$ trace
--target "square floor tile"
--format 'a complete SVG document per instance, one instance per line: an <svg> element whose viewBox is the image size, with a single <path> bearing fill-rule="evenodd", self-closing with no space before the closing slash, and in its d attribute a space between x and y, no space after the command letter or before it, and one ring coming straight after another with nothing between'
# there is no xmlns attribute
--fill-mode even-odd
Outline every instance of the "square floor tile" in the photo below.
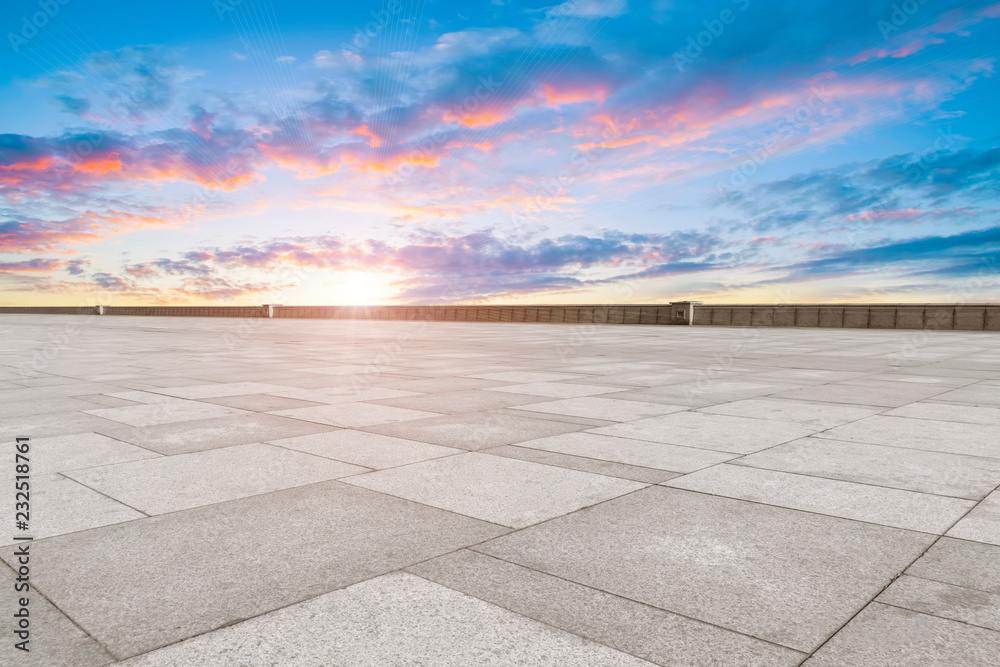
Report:
<svg viewBox="0 0 1000 667"><path fill-rule="evenodd" d="M876 485L927 493L978 500L984 497L1000 482L1000 460L882 446L817 438L806 438L741 458L733 462L738 464Z"/></svg>
<svg viewBox="0 0 1000 667"><path fill-rule="evenodd" d="M32 581L50 600L120 660L431 558L507 532L499 526L333 481L301 487L46 539L32 544ZM4 547L0 554L8 564L13 560L14 547Z"/></svg>
<svg viewBox="0 0 1000 667"><path fill-rule="evenodd" d="M484 411L538 402L545 399L531 395L490 392L481 390L468 390L419 395L373 401L381 405L446 414L455 414Z"/></svg>
<svg viewBox="0 0 1000 667"><path fill-rule="evenodd" d="M368 403L340 403L334 405L279 411L271 414L307 421L335 426L353 428L408 421L438 416L438 413L401 408Z"/></svg>
<svg viewBox="0 0 1000 667"><path fill-rule="evenodd" d="M601 385L585 384L575 384L555 382L538 382L534 383L518 384L490 388L489 391L532 395L556 398L571 398L612 393L626 390L626 388Z"/></svg>
<svg viewBox="0 0 1000 667"><path fill-rule="evenodd" d="M32 474L43 474L156 457L160 454L96 433L80 433L76 434L30 439L30 461Z"/></svg>
<svg viewBox="0 0 1000 667"><path fill-rule="evenodd" d="M804 667L841 667L845 665L864 665L868 667L897 667L901 665L931 665L973 667L991 667L996 665L996 656L1000 654L1000 633L937 617L878 603L873 603L867 607L813 656L804 663Z"/></svg>
<svg viewBox="0 0 1000 667"><path fill-rule="evenodd" d="M373 469L385 469L465 452L465 450L436 445L350 429L343 429L331 432L270 441L272 444Z"/></svg>
<svg viewBox="0 0 1000 667"><path fill-rule="evenodd" d="M325 403L264 394L248 394L213 398L199 399L203 402L254 412L268 412L321 406Z"/></svg>
<svg viewBox="0 0 1000 667"><path fill-rule="evenodd" d="M923 532L943 534L974 505L976 501L920 493L916 492L735 465L719 465L665 482L667 486L734 498Z"/></svg>
<svg viewBox="0 0 1000 667"><path fill-rule="evenodd" d="M611 667L644 667L651 663L539 622L410 574L392 573L141 656L123 664L129 667L171 667L182 664L273 665L431 665L443 667L467 667L473 665L599 665Z"/></svg>
<svg viewBox="0 0 1000 667"><path fill-rule="evenodd" d="M60 474L31 474L29 535L37 540L49 537L142 518L144 514L103 495ZM1 515L9 518L5 525L14 526L15 517L12 504L10 510L5 509ZM11 533L0 534L0 545L14 544ZM14 486L11 481L10 488Z"/></svg>
<svg viewBox="0 0 1000 667"><path fill-rule="evenodd" d="M579 432L559 435L523 442L519 446L637 466L687 473L735 458L736 454L602 435L590 432Z"/></svg>
<svg viewBox="0 0 1000 667"><path fill-rule="evenodd" d="M87 469L65 473L70 477L115 499L149 514L161 514L313 483L364 472L365 468L264 444L249 444L238 446Z"/></svg>
<svg viewBox="0 0 1000 667"><path fill-rule="evenodd" d="M738 665L772 667L798 665L805 656L801 653L639 603L469 550L463 550L409 567L409 571L457 590L551 625L661 665Z"/></svg>
<svg viewBox="0 0 1000 667"><path fill-rule="evenodd" d="M282 417L271 414L245 413L240 416L182 422L146 427L135 427L100 419L102 425L97 428L98 432L162 454L171 455L251 443L335 430L332 426Z"/></svg>
<svg viewBox="0 0 1000 667"><path fill-rule="evenodd" d="M1000 491L994 491L962 519L948 532L948 536L996 545L1000 545Z"/></svg>
<svg viewBox="0 0 1000 667"><path fill-rule="evenodd" d="M344 481L348 483L511 527L518 528L540 522L644 487L641 483L473 452L353 477Z"/></svg>
<svg viewBox="0 0 1000 667"><path fill-rule="evenodd" d="M668 414L688 409L686 407L615 399L599 397L579 397L553 401L539 402L528 405L523 405L515 409L526 411L566 415L620 422L629 421Z"/></svg>
<svg viewBox="0 0 1000 667"><path fill-rule="evenodd" d="M938 541L906 571L911 575L964 587L1000 594L1000 547L972 541L944 537Z"/></svg>
<svg viewBox="0 0 1000 667"><path fill-rule="evenodd" d="M819 428L787 422L693 412L679 412L673 414L593 429L593 433L742 454L751 453L812 434Z"/></svg>
<svg viewBox="0 0 1000 667"><path fill-rule="evenodd" d="M943 618L950 619L993 630L1000 631L1000 594L967 588L903 574L875 599L879 602Z"/></svg>
<svg viewBox="0 0 1000 667"><path fill-rule="evenodd" d="M975 456L982 456L1000 459L1000 439L997 435L995 426L980 424L968 424L946 421L877 415L819 433L815 437L829 438L844 441L859 442Z"/></svg>
<svg viewBox="0 0 1000 667"><path fill-rule="evenodd" d="M158 393L185 399L194 399L215 398L247 394L258 394L278 392L289 388L281 385L253 382L236 382L234 383L223 383L205 384L194 386L161 388Z"/></svg>
<svg viewBox="0 0 1000 667"><path fill-rule="evenodd" d="M702 408L699 412L785 421L823 428L828 428L862 419L883 411L882 407L871 407L766 398L760 399L748 399Z"/></svg>
<svg viewBox="0 0 1000 667"><path fill-rule="evenodd" d="M930 535L663 487L651 487L477 546L475 550L608 592L803 651L811 652L869 601L936 538Z"/></svg>
<svg viewBox="0 0 1000 667"><path fill-rule="evenodd" d="M140 427L171 423L223 417L247 413L242 410L204 403L199 401L177 399L173 401L114 408L102 408L84 411L88 414L130 425Z"/></svg>
<svg viewBox="0 0 1000 667"><path fill-rule="evenodd" d="M970 424L980 424L996 426L1000 426L1000 409L993 407L978 407L949 403L919 402L889 411L884 414L890 416L909 417L922 419L937 420Z"/></svg>
<svg viewBox="0 0 1000 667"><path fill-rule="evenodd" d="M514 444L541 437L587 429L588 425L515 416L491 411L458 415L449 415L366 428L370 432L469 450L478 450L501 445Z"/></svg>

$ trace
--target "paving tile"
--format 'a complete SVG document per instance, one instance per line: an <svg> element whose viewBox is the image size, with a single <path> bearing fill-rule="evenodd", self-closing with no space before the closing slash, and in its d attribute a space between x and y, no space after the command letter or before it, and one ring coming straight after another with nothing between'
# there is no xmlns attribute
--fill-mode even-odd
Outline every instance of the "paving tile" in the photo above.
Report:
<svg viewBox="0 0 1000 667"><path fill-rule="evenodd" d="M177 399L173 401L114 408L101 408L84 411L88 414L130 425L140 427L195 420L216 418L247 413L241 410L194 401Z"/></svg>
<svg viewBox="0 0 1000 667"><path fill-rule="evenodd" d="M484 412L461 415L449 415L371 427L364 429L370 432L470 450L474 450L517 443L546 436L583 430L587 425L507 415L495 412Z"/></svg>
<svg viewBox="0 0 1000 667"><path fill-rule="evenodd" d="M474 550L637 601L809 653L869 601L936 538L931 535L656 486L478 545Z"/></svg>
<svg viewBox="0 0 1000 667"><path fill-rule="evenodd" d="M272 444L373 469L385 469L465 452L465 450L430 444L350 429L343 429L330 432L269 441Z"/></svg>
<svg viewBox="0 0 1000 667"><path fill-rule="evenodd" d="M634 401L624 401L601 397L579 397L543 402L538 402L528 405L522 405L515 409L526 411L549 413L600 419L608 421L631 421L686 410L686 407Z"/></svg>
<svg viewBox="0 0 1000 667"><path fill-rule="evenodd" d="M736 465L719 465L668 481L667 486L862 521L911 530L939 534L947 532L952 525L975 505L975 501L914 492Z"/></svg>
<svg viewBox="0 0 1000 667"><path fill-rule="evenodd" d="M646 397L651 394L658 396L667 403L691 407L702 407L779 392L783 389L787 389L787 385L782 384L745 382L733 380L714 379L710 375L700 379L694 379L686 383L639 389L632 392L624 392L616 394L616 398L623 399L633 394L637 400L653 400Z"/></svg>
<svg viewBox="0 0 1000 667"><path fill-rule="evenodd" d="M367 471L365 468L265 444L246 444L232 447L92 468L65 473L71 478L150 515L166 513L338 478Z"/></svg>
<svg viewBox="0 0 1000 667"><path fill-rule="evenodd" d="M531 395L490 392L481 390L468 390L430 394L421 394L413 396L372 401L376 404L416 410L421 410L443 414L455 414L477 412L538 402L545 399Z"/></svg>
<svg viewBox="0 0 1000 667"><path fill-rule="evenodd" d="M951 403L919 402L886 412L885 414L891 416L910 417L922 419L938 420L971 424L980 424L1000 426L1000 409L993 407L981 407L969 406Z"/></svg>
<svg viewBox="0 0 1000 667"><path fill-rule="evenodd" d="M460 391L492 388L509 384L502 381L462 377L440 377L416 379L392 379L387 382L384 378L379 381L380 386L395 390L402 390L407 392L424 393L437 393L449 391ZM390 395L383 398L390 398Z"/></svg>
<svg viewBox="0 0 1000 667"><path fill-rule="evenodd" d="M525 371L503 371L497 372L471 375L471 377L481 379L502 381L516 383L521 383L546 382L581 378L586 376L578 373L568 373Z"/></svg>
<svg viewBox="0 0 1000 667"><path fill-rule="evenodd" d="M991 493L965 517L961 520L948 532L948 536L996 545L1000 545L1000 490Z"/></svg>
<svg viewBox="0 0 1000 667"><path fill-rule="evenodd" d="M59 474L38 474L33 472L31 479L30 497L31 507L30 535L37 540L50 537L145 517L143 513L120 503ZM4 523L13 527L15 519L12 504L10 509L5 508L3 515L10 520ZM15 544L10 533L0 535L0 545ZM13 479L9 486L14 487Z"/></svg>
<svg viewBox="0 0 1000 667"><path fill-rule="evenodd" d="M1000 594L982 591L907 575L903 574L875 599L879 602L943 618L950 619L993 630L1000 631Z"/></svg>
<svg viewBox="0 0 1000 667"><path fill-rule="evenodd" d="M645 487L642 483L532 463L525 461L471 452L455 456L427 461L408 466L351 477L344 482L518 529Z"/></svg>
<svg viewBox="0 0 1000 667"><path fill-rule="evenodd" d="M32 583L117 658L125 658L273 610L503 534L506 528L337 482L331 481L47 539L32 544ZM13 547L0 548L0 556L10 564Z"/></svg>
<svg viewBox="0 0 1000 667"><path fill-rule="evenodd" d="M473 551L464 550L412 566L408 570L456 590L660 665L757 665L763 666L797 665L805 656L801 653L587 587Z"/></svg>
<svg viewBox="0 0 1000 667"><path fill-rule="evenodd" d="M995 426L979 424L965 424L956 422L877 415L819 433L815 437L829 438L844 441L859 442L975 456L980 456L1000 459L1000 440L997 436Z"/></svg>
<svg viewBox="0 0 1000 667"><path fill-rule="evenodd" d="M311 407L324 405L324 403L264 394L250 394L213 398L199 399L203 402L254 412L268 412Z"/></svg>
<svg viewBox="0 0 1000 667"><path fill-rule="evenodd" d="M665 481L679 475L679 473L585 457L529 448L523 446L506 445L479 451L488 454L586 472L653 484Z"/></svg>
<svg viewBox="0 0 1000 667"><path fill-rule="evenodd" d="M70 435L53 436L44 438L32 438L30 444L31 474L43 474L142 459L158 457L157 453L96 433L79 433Z"/></svg>
<svg viewBox="0 0 1000 667"><path fill-rule="evenodd" d="M0 419L7 420L16 420L39 415L59 413L66 413L89 410L96 407L89 402L69 397L55 397L49 399L0 403Z"/></svg>
<svg viewBox="0 0 1000 667"><path fill-rule="evenodd" d="M100 419L100 425L95 429L100 433L162 454L171 455L251 443L336 430L333 426L265 414L247 413L239 416L181 422L147 427L136 427Z"/></svg>
<svg viewBox="0 0 1000 667"><path fill-rule="evenodd" d="M888 407L898 407L942 393L948 389L938 386L924 386L913 384L895 383L891 386L868 386L844 383L838 383L796 389L775 393L772 397L809 401Z"/></svg>
<svg viewBox="0 0 1000 667"><path fill-rule="evenodd" d="M588 384L575 384L555 382L535 382L537 383L516 384L490 388L489 391L531 395L558 398L571 398L613 393L625 390L627 388L611 386Z"/></svg>
<svg viewBox="0 0 1000 667"><path fill-rule="evenodd" d="M335 426L353 428L408 421L429 417L438 416L438 413L367 403L352 403L348 402L317 407L278 411L271 414L307 421Z"/></svg>
<svg viewBox="0 0 1000 667"><path fill-rule="evenodd" d="M106 407L120 407L137 404L136 402L111 396L112 395L95 394L91 395L74 397L97 406Z"/></svg>
<svg viewBox="0 0 1000 667"><path fill-rule="evenodd" d="M257 394L277 392L288 388L280 385L256 382L235 382L229 383L199 384L195 386L162 388L158 393L185 399L195 399L214 398L247 394Z"/></svg>
<svg viewBox="0 0 1000 667"><path fill-rule="evenodd" d="M558 435L520 443L520 447L531 448L643 467L687 473L735 458L735 454L604 435L590 432L578 432Z"/></svg>
<svg viewBox="0 0 1000 667"><path fill-rule="evenodd" d="M432 665L444 667L466 667L470 665L606 665L610 667L639 667L650 663L410 574L394 572L341 590L124 662L129 667L150 667L189 664L209 665L262 664L295 666L336 665Z"/></svg>
<svg viewBox="0 0 1000 667"><path fill-rule="evenodd" d="M956 389L933 396L934 402L954 402L986 407L1000 407L1000 387L986 384L979 384Z"/></svg>
<svg viewBox="0 0 1000 667"><path fill-rule="evenodd" d="M908 574L955 585L1000 594L1000 547L982 543L944 537L937 542L907 570Z"/></svg>
<svg viewBox="0 0 1000 667"><path fill-rule="evenodd" d="M869 667L897 667L901 665L984 667L996 666L996 656L1000 654L1000 633L941 618L878 603L873 603L867 607L803 665L807 667L862 665Z"/></svg>
<svg viewBox="0 0 1000 667"><path fill-rule="evenodd" d="M764 398L760 399L748 399L701 408L699 412L785 421L803 424L820 428L829 428L858 420L882 412L884 408L789 400Z"/></svg>
<svg viewBox="0 0 1000 667"><path fill-rule="evenodd" d="M0 652L6 665L32 667L101 667L115 662L114 658L46 599L34 591L29 591L30 634L27 653L14 648L13 644L21 640L9 631ZM5 593L6 606L13 615L15 602L19 597L14 591L16 573L5 564L0 566L0 585Z"/></svg>
<svg viewBox="0 0 1000 667"><path fill-rule="evenodd" d="M27 436L33 438L40 438L96 431L117 423L116 422L81 412L68 412L64 413L51 413L40 415L35 415L14 419L8 419L0 420L0 440L11 440L16 437Z"/></svg>
<svg viewBox="0 0 1000 667"><path fill-rule="evenodd" d="M981 499L1000 483L1000 460L848 442L817 438L806 438L738 459L737 464L908 490L975 500Z"/></svg>
<svg viewBox="0 0 1000 667"><path fill-rule="evenodd" d="M696 412L680 412L673 414L592 429L593 433L742 454L754 452L809 435L819 428L799 424Z"/></svg>

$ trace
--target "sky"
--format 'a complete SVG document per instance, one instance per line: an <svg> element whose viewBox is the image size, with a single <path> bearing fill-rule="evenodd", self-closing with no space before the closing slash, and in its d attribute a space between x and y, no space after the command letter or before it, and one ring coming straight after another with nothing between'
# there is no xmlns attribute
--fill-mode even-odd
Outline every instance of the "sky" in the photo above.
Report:
<svg viewBox="0 0 1000 667"><path fill-rule="evenodd" d="M257 0L174 0L166 4L115 0L9 0L0 11L0 305L582 303L653 303L689 299L720 303L882 302L996 302L1000 293L1000 82L994 72L1000 47L1000 3L939 0L706 0L570 0L562 4L508 0L362 0L351 3Z"/></svg>

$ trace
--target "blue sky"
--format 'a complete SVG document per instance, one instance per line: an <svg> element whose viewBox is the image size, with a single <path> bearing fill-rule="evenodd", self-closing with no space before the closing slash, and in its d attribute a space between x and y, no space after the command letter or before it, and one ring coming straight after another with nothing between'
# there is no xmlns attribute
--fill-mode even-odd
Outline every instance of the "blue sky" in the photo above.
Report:
<svg viewBox="0 0 1000 667"><path fill-rule="evenodd" d="M4 37L0 55L0 304L179 303L636 303L693 298L717 302L996 301L1000 198L996 60L1000 46L1000 4L987 2L832 2L571 0L563 4L394 0L336 6L324 2L219 1L150 3L14 0L0 10Z"/></svg>

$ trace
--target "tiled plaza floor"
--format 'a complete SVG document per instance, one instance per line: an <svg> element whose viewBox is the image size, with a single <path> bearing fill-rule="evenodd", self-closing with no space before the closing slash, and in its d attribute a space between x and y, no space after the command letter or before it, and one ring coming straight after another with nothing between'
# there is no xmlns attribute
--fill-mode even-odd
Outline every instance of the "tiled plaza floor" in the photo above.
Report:
<svg viewBox="0 0 1000 667"><path fill-rule="evenodd" d="M535 324L2 315L0 319L0 426L6 446L2 514L13 527L14 437L31 437L31 654L16 654L6 625L0 664L21 665L488 665L996 665L1000 644L1000 339L996 333ZM14 564L13 528L0 532L0 558ZM5 601L11 597L15 570L0 563Z"/></svg>

